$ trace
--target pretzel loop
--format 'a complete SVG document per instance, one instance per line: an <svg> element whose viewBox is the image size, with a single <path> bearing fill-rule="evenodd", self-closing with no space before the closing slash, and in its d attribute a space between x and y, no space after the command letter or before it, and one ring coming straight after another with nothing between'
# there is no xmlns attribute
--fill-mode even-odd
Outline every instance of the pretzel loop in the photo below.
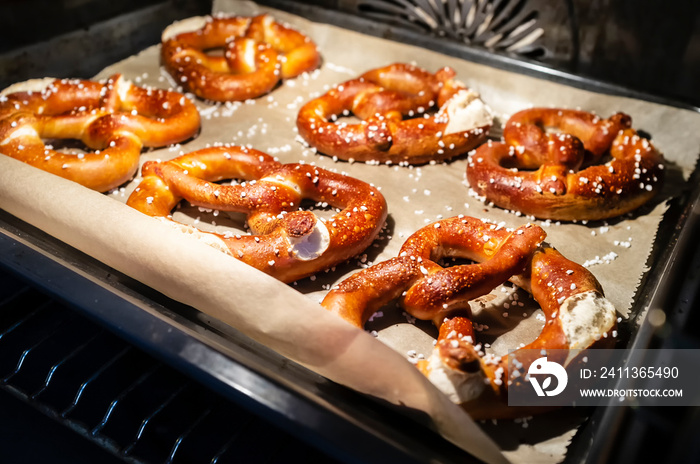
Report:
<svg viewBox="0 0 700 464"><path fill-rule="evenodd" d="M511 117L504 128L503 143L487 143L474 151L469 160L467 176L472 189L500 207L545 219L562 220L593 220L606 219L632 211L648 201L659 191L663 180L663 158L649 141L641 137L632 129L630 116L620 113L604 119L583 111L534 108L519 112Z"/></svg>
<svg viewBox="0 0 700 464"><path fill-rule="evenodd" d="M540 305L546 320L540 335L523 349L581 349L591 346L615 328L615 309L604 297L599 283L589 271L564 257L552 247L543 243L546 233L539 227L528 224L511 231L471 217L456 217L439 221L416 232L404 243L398 256L356 273L332 289L323 300L322 306L360 329L374 312L394 299L411 315L422 320L432 320L439 330L436 346L430 358L417 364L422 372L457 403L468 403L483 394L485 379L498 394L507 389L507 359L484 354L477 343L470 317L469 301L485 294L508 279L530 292ZM444 268L437 263L444 257L468 258L476 263Z"/></svg>
<svg viewBox="0 0 700 464"><path fill-rule="evenodd" d="M491 113L476 94L454 79L455 71L446 67L434 74L413 66L399 63L369 71L357 78L338 85L320 97L310 101L300 109L297 119L297 128L302 139L322 153L345 160L418 164L449 159L463 154L484 140L492 121ZM338 118L352 114L363 121L359 123L337 122Z"/></svg>
<svg viewBox="0 0 700 464"><path fill-rule="evenodd" d="M387 213L385 200L377 189L356 179L304 164L281 164L265 153L252 149L234 146L226 146L199 150L165 162L146 162L142 169L143 180L126 203L150 216L172 219L171 212L183 198L197 206L218 210L244 213L252 235L203 232L181 225L186 232L195 234L210 244L256 268L286 282L297 280L340 263L356 255L369 246L383 226ZM318 219L313 212L299 209L304 198L342 209L328 220ZM227 179L244 180L241 184L225 185L215 183Z"/></svg>
<svg viewBox="0 0 700 464"><path fill-rule="evenodd" d="M174 76L178 83L199 97L215 101L238 101L255 98L270 92L281 79L290 79L317 68L320 63L320 56L314 43L306 36L273 20L268 14L252 17L194 17L171 25L163 32L161 51L162 61L169 73ZM224 49L224 56L210 55L205 51L218 48Z"/></svg>
<svg viewBox="0 0 700 464"><path fill-rule="evenodd" d="M141 88L133 85L116 74L103 83L83 80L53 80L29 81L5 89L0 97L0 152L44 170L79 183L94 190L105 191L117 187L131 178L137 170L142 147L158 147L180 142L192 137L199 130L200 118L196 107L183 95L165 90ZM76 155L55 150L43 142L52 139L73 139L82 141L88 148L96 151Z"/></svg>

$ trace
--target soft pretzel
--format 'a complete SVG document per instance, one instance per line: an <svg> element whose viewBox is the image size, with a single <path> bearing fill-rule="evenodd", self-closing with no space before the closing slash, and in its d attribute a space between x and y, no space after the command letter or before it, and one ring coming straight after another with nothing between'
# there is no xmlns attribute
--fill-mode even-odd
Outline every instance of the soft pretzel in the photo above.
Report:
<svg viewBox="0 0 700 464"><path fill-rule="evenodd" d="M252 17L194 17L174 24L165 29L162 35L161 57L164 65L180 85L202 98L217 101L238 101L255 98L271 91L281 79L289 79L317 68L320 63L320 56L314 43L305 35L276 21L268 14ZM224 47L225 51L223 56L208 55L205 50Z"/></svg>
<svg viewBox="0 0 700 464"><path fill-rule="evenodd" d="M148 215L170 219L171 210L184 198L196 206L217 210L246 213L251 235L205 233L187 229L190 233L195 233L212 245L250 265L285 282L291 282L336 265L358 254L370 245L383 226L387 213L385 199L376 188L359 180L306 164L281 164L265 153L249 148L234 146L223 146L199 150L165 162L146 162L142 169L143 180L129 198L127 204ZM303 199L308 199L342 209L327 220L317 218L312 212L299 209ZM221 185L214 182L225 179L241 179L246 181L235 185Z"/></svg>
<svg viewBox="0 0 700 464"><path fill-rule="evenodd" d="M297 126L300 136L310 145L323 154L341 159L367 162L423 164L432 161L446 160L466 153L484 140L492 123L491 113L475 93L454 79L455 71L447 67L433 74L415 66L399 63L366 72L358 78L339 84L323 95L306 103L298 113ZM357 124L336 120L339 117L351 114L363 120Z"/></svg>
<svg viewBox="0 0 700 464"><path fill-rule="evenodd" d="M195 135L200 126L200 117L195 105L179 93L157 89L144 88L133 85L118 74L103 82L84 80L59 80L49 79L29 81L11 86L0 93L0 152L36 167L71 180L98 191L105 191L121 185L132 177L138 169L139 159L142 147L159 147L183 141ZM77 139L95 151L78 155L56 151L41 139Z"/></svg>
<svg viewBox="0 0 700 464"><path fill-rule="evenodd" d="M467 170L467 178L472 189L489 201L503 208L544 219L563 220L600 220L630 212L648 201L660 190L663 178L663 158L649 141L630 128L632 119L626 114L618 113L605 120L585 111L542 108L532 108L517 113L508 120L503 133L504 143L486 143L471 153ZM548 133L547 128L558 129L557 133Z"/></svg>
<svg viewBox="0 0 700 464"><path fill-rule="evenodd" d="M333 288L322 301L322 306L361 329L371 315L384 305L397 298L401 306L411 315L422 320L432 320L439 330L436 346L428 359L417 364L421 371L456 403L469 403L484 394L485 383L489 383L498 396L504 394L507 388L508 371L507 358L484 354L477 343L470 317L469 301L485 294L509 279L529 292L540 305L546 319L541 335L522 349L585 349L611 333L617 324L614 306L604 296L600 284L587 269L567 259L543 241L546 234L540 227L530 224L510 230L469 217L460 216L439 221L421 229L406 240L398 256L360 271ZM437 262L446 256L470 259L477 263L443 268Z"/></svg>

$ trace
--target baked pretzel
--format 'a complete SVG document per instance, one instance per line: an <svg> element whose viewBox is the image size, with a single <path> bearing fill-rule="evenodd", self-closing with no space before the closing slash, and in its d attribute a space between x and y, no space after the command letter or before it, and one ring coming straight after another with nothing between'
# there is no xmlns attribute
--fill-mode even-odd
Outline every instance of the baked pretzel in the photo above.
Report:
<svg viewBox="0 0 700 464"><path fill-rule="evenodd" d="M508 375L507 357L484 355L476 341L470 315L469 301L485 294L509 279L529 292L540 305L546 320L540 335L523 349L584 349L611 333L617 323L615 309L604 297L600 284L587 269L567 259L543 241L546 235L540 227L530 224L511 230L470 217L459 216L439 221L418 230L403 245L398 256L358 272L332 289L322 301L322 306L359 328L380 308L394 299L411 315L422 320L431 320L440 329L436 345L429 359L417 363L420 370L456 403L467 403L481 396L487 382L499 396L506 392ZM437 261L446 257L467 258L477 263L442 268Z"/></svg>
<svg viewBox="0 0 700 464"><path fill-rule="evenodd" d="M162 37L161 55L164 66L180 85L202 98L217 101L238 101L255 98L271 91L281 79L289 79L317 68L320 63L320 56L314 43L305 35L276 21L268 14L252 17L194 17L175 23L164 30ZM224 47L225 51L223 56L208 55L205 50Z"/></svg>
<svg viewBox="0 0 700 464"><path fill-rule="evenodd" d="M630 128L632 119L626 114L618 113L605 120L585 111L542 108L533 108L518 112L509 119L503 131L504 143L485 143L471 154L467 170L467 178L472 189L498 206L544 219L563 220L599 220L621 215L637 208L648 201L660 190L663 178L663 158L649 141ZM547 128L558 129L557 133L548 133Z"/></svg>
<svg viewBox="0 0 700 464"><path fill-rule="evenodd" d="M105 191L116 187L131 179L138 169L139 157L143 147L159 147L183 141L195 135L200 126L200 117L195 105L179 93L135 86L118 74L102 82L83 80L60 80L48 79L27 81L7 88L0 95L0 152L41 169L71 180L98 191ZM95 152L76 154L59 152L44 143L45 139L78 139Z"/></svg>
<svg viewBox="0 0 700 464"><path fill-rule="evenodd" d="M358 78L339 84L325 94L306 103L298 112L297 125L300 136L310 145L323 154L345 160L418 164L449 159L466 153L485 139L492 122L491 113L475 93L454 79L456 71L446 67L433 74L415 66L399 63L366 72ZM351 113L362 121L358 123L337 122L337 118Z"/></svg>
<svg viewBox="0 0 700 464"><path fill-rule="evenodd" d="M306 164L281 164L263 152L239 146L222 146L199 150L165 162L146 162L142 169L143 180L128 199L127 204L150 216L172 219L171 212L183 198L194 205L215 210L246 213L251 235L207 233L184 227L189 233L195 233L212 245L250 265L284 282L291 282L336 265L358 254L370 245L383 226L387 213L386 201L377 189L359 180ZM329 219L319 219L310 211L298 210L304 198L342 209ZM241 179L246 181L232 186L214 183L225 179Z"/></svg>

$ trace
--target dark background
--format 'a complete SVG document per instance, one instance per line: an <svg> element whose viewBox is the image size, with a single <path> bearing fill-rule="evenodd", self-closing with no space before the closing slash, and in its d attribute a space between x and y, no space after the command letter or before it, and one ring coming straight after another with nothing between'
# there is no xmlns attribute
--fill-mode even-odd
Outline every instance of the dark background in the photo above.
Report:
<svg viewBox="0 0 700 464"><path fill-rule="evenodd" d="M659 0L501 0L493 2L523 17L535 18L545 33L531 52L517 57L534 60L551 67L583 76L614 83L632 89L700 106L700 2L691 0L670 2ZM0 85L4 86L31 77L90 77L95 66L100 69L99 57L107 64L130 55L134 49L144 48L158 42L161 29L175 19L210 11L211 0L0 0ZM375 10L407 3L394 0L308 0L288 3L317 5L367 17ZM77 34L78 38L72 48L83 47L85 51L78 63L65 51L50 53L35 45L69 33ZM140 11L130 26L122 24L106 36L100 24ZM283 5L285 0L261 0L260 4ZM472 0L446 0L442 3L469 4ZM114 34L119 34L120 47L113 47ZM426 30L427 34L444 35L444 31ZM387 22L401 22L398 14ZM427 4L425 0L412 0L416 5ZM484 46L478 40L472 42L472 46ZM496 48L497 53L508 53Z"/></svg>

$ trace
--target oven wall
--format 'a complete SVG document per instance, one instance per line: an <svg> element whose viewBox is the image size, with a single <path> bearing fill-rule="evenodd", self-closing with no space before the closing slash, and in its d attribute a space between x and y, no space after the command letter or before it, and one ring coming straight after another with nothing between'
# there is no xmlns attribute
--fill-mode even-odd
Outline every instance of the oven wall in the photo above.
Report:
<svg viewBox="0 0 700 464"><path fill-rule="evenodd" d="M613 82L642 91L689 102L700 107L700 42L700 2L689 0L666 2L659 0L573 0L580 44L578 61L573 64L572 71L584 75Z"/></svg>
<svg viewBox="0 0 700 464"><path fill-rule="evenodd" d="M533 60L561 70L700 106L700 5L699 1L683 0L671 4L658 0L445 0L440 2L380 0L258 0L262 3L283 7L285 3L302 3L346 12L400 26L422 29L427 33L523 59ZM32 77L89 77L102 67L158 42L161 30L175 19L210 12L212 0L0 0L0 87ZM542 29L542 35L533 43L513 49L514 40L498 39L499 34L506 36L519 26L533 20L532 29ZM454 21L454 11L481 11L474 21L484 23L490 4L497 20L479 29L477 23L465 28L466 13ZM436 23L421 21L427 15L437 18ZM411 14L410 9L426 9L419 15ZM442 11L434 10L436 4Z"/></svg>
<svg viewBox="0 0 700 464"><path fill-rule="evenodd" d="M304 3L342 10L378 21L409 28L491 51L541 63L568 72L620 85L635 90L689 103L700 107L700 25L700 2L693 0L666 2L659 0L443 0L436 2L425 0L305 0L288 3ZM538 39L524 45L520 40L532 32ZM284 4L286 0L258 0L270 4Z"/></svg>
<svg viewBox="0 0 700 464"><path fill-rule="evenodd" d="M211 0L0 0L0 90L14 83L33 78L54 77L90 78L105 67L159 42L162 30L174 21L190 16L205 14L211 11Z"/></svg>

